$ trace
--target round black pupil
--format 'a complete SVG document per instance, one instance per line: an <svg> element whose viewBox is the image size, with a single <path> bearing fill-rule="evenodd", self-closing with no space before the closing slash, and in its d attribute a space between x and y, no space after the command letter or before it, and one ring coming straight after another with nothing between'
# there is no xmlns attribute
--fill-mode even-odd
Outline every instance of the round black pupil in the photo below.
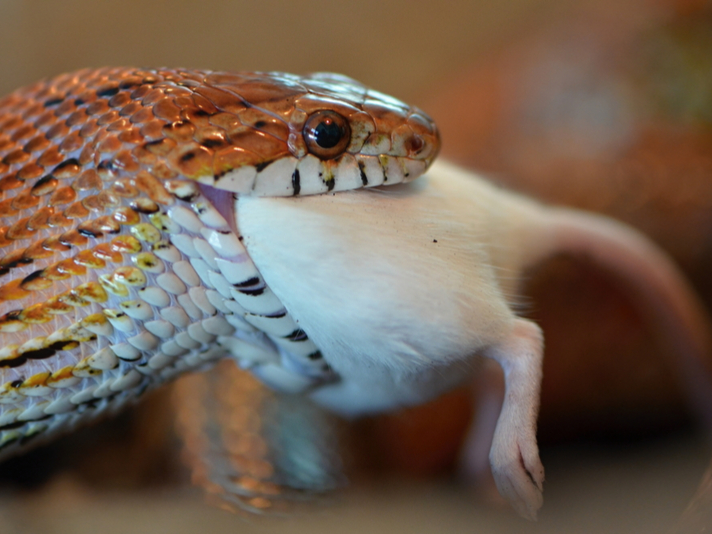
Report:
<svg viewBox="0 0 712 534"><path fill-rule="evenodd" d="M314 129L314 137L317 144L322 148L327 149L335 147L342 138L343 132L340 126L332 119L323 119Z"/></svg>

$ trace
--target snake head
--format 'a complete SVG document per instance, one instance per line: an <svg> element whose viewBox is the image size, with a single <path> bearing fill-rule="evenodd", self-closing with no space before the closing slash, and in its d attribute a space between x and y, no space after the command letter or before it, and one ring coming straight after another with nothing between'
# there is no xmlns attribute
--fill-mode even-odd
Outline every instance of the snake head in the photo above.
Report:
<svg viewBox="0 0 712 534"><path fill-rule="evenodd" d="M228 135L233 144L216 155L212 175L194 176L202 183L233 192L263 196L291 196L393 184L413 180L427 169L439 152L440 138L434 122L422 111L385 94L370 89L352 78L332 73L315 73L304 76L273 72L269 73L211 74L204 79L210 90L197 90L204 96L211 97L216 107L231 111L240 121L233 135ZM237 97L238 106L230 105L218 91Z"/></svg>

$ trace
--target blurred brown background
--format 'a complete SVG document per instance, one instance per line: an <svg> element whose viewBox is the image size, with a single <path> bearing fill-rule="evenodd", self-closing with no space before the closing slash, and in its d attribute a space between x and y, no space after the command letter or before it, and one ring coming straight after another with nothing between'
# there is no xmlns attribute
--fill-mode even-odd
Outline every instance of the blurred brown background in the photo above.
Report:
<svg viewBox="0 0 712 534"><path fill-rule="evenodd" d="M339 71L424 108L441 124L445 155L506 186L547 201L603 212L629 222L649 234L679 261L709 306L712 298L712 7L703 0L516 0L444 2L364 0L360 2L215 0L199 2L66 0L62 2L3 0L0 4L0 95L43 77L81 67L107 65L180 66L232 70ZM345 529L343 520L375 532L428 532L446 523L446 531L619 532L665 532L691 495L707 459L706 447L696 434L670 359L621 289L603 273L570 258L553 258L527 280L528 314L544 326L547 342L540 434L548 479L545 508L536 530L503 513L478 504L474 496L444 482L451 472L470 413L468 392L456 392L424 408L361 422L351 428L356 478L364 480L346 507L314 519L268 527L276 531ZM179 466L167 395L158 394L135 411L0 467L0 532L79 532L83 529L194 532L202 528L248 528L237 519L201 505L201 494L180 489L187 478Z"/></svg>
<svg viewBox="0 0 712 534"><path fill-rule="evenodd" d="M500 2L463 2L389 1L331 2L327 0L288 2L277 0L211 0L202 2L126 0L122 2L71 0L55 3L34 1L6 0L0 4L0 94L48 75L89 66L117 65L176 66L231 70L285 70L291 72L326 70L345 72L384 91L409 100L426 89L441 87L438 82L444 74L455 72L492 45L507 39L532 17L543 16L544 12L568 4L562 0L507 0Z"/></svg>

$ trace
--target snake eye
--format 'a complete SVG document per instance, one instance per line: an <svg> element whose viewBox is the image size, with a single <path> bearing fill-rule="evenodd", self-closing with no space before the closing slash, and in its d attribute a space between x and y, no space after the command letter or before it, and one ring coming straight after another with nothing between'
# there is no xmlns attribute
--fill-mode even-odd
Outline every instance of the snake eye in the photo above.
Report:
<svg viewBox="0 0 712 534"><path fill-rule="evenodd" d="M307 147L309 152L322 159L331 159L343 153L350 143L351 133L348 121L341 115L335 112L328 110L322 110L316 112L309 116L304 126L303 132Z"/></svg>

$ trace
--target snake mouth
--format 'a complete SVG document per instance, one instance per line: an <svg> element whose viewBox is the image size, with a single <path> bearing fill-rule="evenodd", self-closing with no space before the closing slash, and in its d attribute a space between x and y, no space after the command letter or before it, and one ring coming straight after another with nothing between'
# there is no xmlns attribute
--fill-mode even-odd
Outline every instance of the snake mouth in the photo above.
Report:
<svg viewBox="0 0 712 534"><path fill-rule="evenodd" d="M309 195L394 184L411 181L421 175L429 166L430 160L398 156L383 155L351 154L347 153L330 160L323 160L309 154L301 158L286 156L258 166L246 165L217 176L198 177L198 182L222 190L244 195L261 196L290 196ZM417 140L412 141L418 146Z"/></svg>

